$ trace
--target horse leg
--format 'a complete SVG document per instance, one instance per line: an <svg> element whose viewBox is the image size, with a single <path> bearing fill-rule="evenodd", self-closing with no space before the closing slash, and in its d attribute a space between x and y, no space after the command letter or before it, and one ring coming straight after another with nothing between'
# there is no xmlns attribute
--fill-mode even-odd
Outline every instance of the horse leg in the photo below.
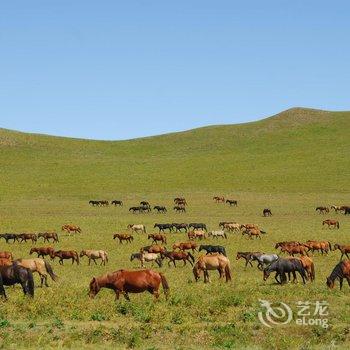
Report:
<svg viewBox="0 0 350 350"><path fill-rule="evenodd" d="M47 280L47 274L45 274L44 277L45 286L48 287L49 287Z"/></svg>
<svg viewBox="0 0 350 350"><path fill-rule="evenodd" d="M339 278L340 288L341 291L343 284L343 278Z"/></svg>
<svg viewBox="0 0 350 350"><path fill-rule="evenodd" d="M116 301L119 300L120 294L121 293L117 290L115 290L115 299Z"/></svg>
<svg viewBox="0 0 350 350"><path fill-rule="evenodd" d="M128 301L130 301L130 299L127 292L123 291L122 290L122 294L123 294L125 299Z"/></svg>
<svg viewBox="0 0 350 350"><path fill-rule="evenodd" d="M95 265L97 265L96 261L97 260L93 258L92 260L94 261Z"/></svg>
<svg viewBox="0 0 350 350"><path fill-rule="evenodd" d="M184 258L183 261L184 264L182 265L185 266L186 264L186 258Z"/></svg>

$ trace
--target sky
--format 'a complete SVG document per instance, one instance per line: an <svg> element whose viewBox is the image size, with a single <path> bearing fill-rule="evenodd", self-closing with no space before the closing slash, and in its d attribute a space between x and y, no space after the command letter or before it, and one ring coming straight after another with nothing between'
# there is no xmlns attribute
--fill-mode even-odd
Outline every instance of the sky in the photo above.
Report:
<svg viewBox="0 0 350 350"><path fill-rule="evenodd" d="M174 1L130 0L126 1L52 0L12 0L0 2L0 127L24 131L83 138L114 140L154 135L214 124L231 124L261 119L292 107L299 106L333 110L350 110L349 84L350 80L350 1L276 0L236 1L178 0Z"/></svg>

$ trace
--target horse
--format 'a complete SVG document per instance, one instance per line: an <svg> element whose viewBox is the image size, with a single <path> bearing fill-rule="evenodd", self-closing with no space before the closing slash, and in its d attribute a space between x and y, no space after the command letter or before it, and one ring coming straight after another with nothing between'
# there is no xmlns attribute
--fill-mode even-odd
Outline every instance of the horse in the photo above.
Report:
<svg viewBox="0 0 350 350"><path fill-rule="evenodd" d="M274 271L276 272L275 279L277 283L281 285L287 282L286 273L292 273L295 281L296 277L296 272L299 272L302 278L304 285L307 278L305 270L300 260L296 259L286 259L280 258L275 261L263 270L263 280L266 281L270 274ZM277 278L280 277L280 280Z"/></svg>
<svg viewBox="0 0 350 350"><path fill-rule="evenodd" d="M89 205L95 206L99 206L100 205L100 201L94 200L90 200L89 203Z"/></svg>
<svg viewBox="0 0 350 350"><path fill-rule="evenodd" d="M223 255L226 256L226 251L224 247L223 246L213 245L200 245L199 248L199 252L203 250L207 251L206 252L206 254L211 254L218 253Z"/></svg>
<svg viewBox="0 0 350 350"><path fill-rule="evenodd" d="M316 207L315 211L318 211L320 215L321 214L324 214L329 213L329 208L324 206L318 206L320 207Z"/></svg>
<svg viewBox="0 0 350 350"><path fill-rule="evenodd" d="M10 233L6 233L4 234L0 234L0 239L2 238L7 242L5 243L9 243L10 239L11 241L12 239L14 244L17 240L18 242L18 236L19 235Z"/></svg>
<svg viewBox="0 0 350 350"><path fill-rule="evenodd" d="M29 295L30 297L34 297L34 281L32 272L28 269L18 265L15 261L14 263L9 266L0 266L0 295L7 299L6 293L4 287L4 285L8 286L16 284L21 284L24 295Z"/></svg>
<svg viewBox="0 0 350 350"><path fill-rule="evenodd" d="M91 260L97 265L96 261L97 259L101 259L101 261L100 265L106 265L106 262L108 262L108 254L106 251L102 250L82 250L79 255L80 258L84 257L82 256L87 256L88 258L88 264L90 267Z"/></svg>
<svg viewBox="0 0 350 350"><path fill-rule="evenodd" d="M346 207L344 210L344 215L350 215L350 207Z"/></svg>
<svg viewBox="0 0 350 350"><path fill-rule="evenodd" d="M119 205L117 206L123 206L123 201L119 200L115 200L111 201L111 204L115 206Z"/></svg>
<svg viewBox="0 0 350 350"><path fill-rule="evenodd" d="M339 262L334 268L331 274L327 278L326 282L327 286L331 289L334 288L336 279L339 279L340 290L342 289L343 281L344 277L347 281L349 286L350 286L350 260L344 260L340 262Z"/></svg>
<svg viewBox="0 0 350 350"><path fill-rule="evenodd" d="M270 209L269 208L265 208L264 210L263 208L263 215L264 217L271 216L272 216L272 213Z"/></svg>
<svg viewBox="0 0 350 350"><path fill-rule="evenodd" d="M59 250L60 251L56 251L52 252L50 256L53 261L57 256L59 259L59 264L63 265L63 260L70 259L72 259L72 265L73 265L75 261L78 266L79 264L79 256L77 252L78 251L71 250L73 251L69 251Z"/></svg>
<svg viewBox="0 0 350 350"><path fill-rule="evenodd" d="M173 209L175 211L178 213L181 213L179 212L185 213L186 211L186 210L185 206L181 206L177 205L178 206L174 206Z"/></svg>
<svg viewBox="0 0 350 350"><path fill-rule="evenodd" d="M331 205L333 206L329 207L335 211L335 213L339 213L337 212L342 211L342 206Z"/></svg>
<svg viewBox="0 0 350 350"><path fill-rule="evenodd" d="M303 256L304 255L308 256L307 247L303 245L286 245L281 247L281 252L287 253L293 256L295 255L293 254L299 254Z"/></svg>
<svg viewBox="0 0 350 350"><path fill-rule="evenodd" d="M249 263L251 267L253 267L252 260L252 256L255 255L260 255L258 256L265 254L261 252L237 252L236 259L237 260L241 259L241 258L245 259L245 268L247 267L248 263Z"/></svg>
<svg viewBox="0 0 350 350"><path fill-rule="evenodd" d="M148 239L152 239L152 243L162 242L160 243L164 244L167 244L167 239L165 235L163 234L149 234L148 237Z"/></svg>
<svg viewBox="0 0 350 350"><path fill-rule="evenodd" d="M127 227L127 229L131 229L132 232L139 232L146 233L146 229L145 225L141 224L129 224Z"/></svg>
<svg viewBox="0 0 350 350"><path fill-rule="evenodd" d="M156 262L158 266L158 267L162 267L162 258L156 253L141 252L139 253L135 253L131 254L130 259L130 261L134 261L132 260L137 259L141 262L141 268L143 268L145 262L151 262L153 266L153 262Z"/></svg>
<svg viewBox="0 0 350 350"><path fill-rule="evenodd" d="M193 228L194 230L199 229L207 231L207 228L205 224L203 223L190 223L188 226L188 228Z"/></svg>
<svg viewBox="0 0 350 350"><path fill-rule="evenodd" d="M174 265L175 268L176 266L176 261L182 260L184 264L183 266L185 266L187 260L193 267L194 260L195 260L193 256L190 252L178 251L174 251L170 252L166 251L161 254L162 258L166 258L169 259L168 264L169 268L171 261Z"/></svg>
<svg viewBox="0 0 350 350"><path fill-rule="evenodd" d="M37 236L38 240L40 238L44 238L44 242L49 242L51 238L53 241L53 243L58 242L59 242L58 236L56 232L45 232L43 233L39 233Z"/></svg>
<svg viewBox="0 0 350 350"><path fill-rule="evenodd" d="M266 232L259 229L255 229L253 228L251 229L247 229L242 232L242 236L243 235L247 234L250 239L253 239L253 237L261 239L261 235L259 234L265 233L266 233Z"/></svg>
<svg viewBox="0 0 350 350"><path fill-rule="evenodd" d="M29 254L32 255L33 253L37 253L37 257L39 258L40 257L44 258L46 256L50 256L51 258L51 254L54 252L54 248L52 247L33 247L32 249L31 247Z"/></svg>
<svg viewBox="0 0 350 350"><path fill-rule="evenodd" d="M289 246L293 245L296 246L303 245L299 242L295 241L285 241L281 242L277 242L275 245L275 249L281 248L285 246Z"/></svg>
<svg viewBox="0 0 350 350"><path fill-rule="evenodd" d="M328 241L316 241L308 240L307 242L302 245L306 246L308 248L308 252L312 251L313 254L316 251L320 251L323 256L324 252L326 254L328 254L328 251L330 251L332 247L331 248L331 243Z"/></svg>
<svg viewBox="0 0 350 350"><path fill-rule="evenodd" d="M182 251L188 250L192 250L193 254L196 251L198 246L197 245L195 242L191 242L191 241L189 242L185 242L177 243L173 244L173 250L178 249Z"/></svg>
<svg viewBox="0 0 350 350"><path fill-rule="evenodd" d="M154 228L158 228L159 230L159 232L165 232L166 228L167 230L168 228L169 232L172 232L173 227L172 224L168 224L168 223L163 224L155 223L154 226Z"/></svg>
<svg viewBox="0 0 350 350"><path fill-rule="evenodd" d="M119 299L120 293L123 294L126 300L131 301L127 293L138 293L146 291L150 292L154 296L155 300L159 298L159 292L158 292L160 284L162 285L166 300L168 299L169 291L169 285L164 275L155 271L147 269L147 270L130 271L126 270L120 270L103 275L99 277L93 277L89 286L89 297L94 298L101 288L108 288L114 290L117 300Z"/></svg>
<svg viewBox="0 0 350 350"><path fill-rule="evenodd" d="M13 263L12 259L4 258L0 258L0 266L9 266L13 264Z"/></svg>
<svg viewBox="0 0 350 350"><path fill-rule="evenodd" d="M279 258L279 256L275 254L251 254L251 261L252 261L256 260L258 263L257 267L259 268L257 269L263 270L264 266L264 264L270 264L278 260Z"/></svg>
<svg viewBox="0 0 350 350"><path fill-rule="evenodd" d="M37 242L37 235L33 233L20 233L22 234L18 234L18 240L21 244L24 241L26 244L27 240L31 240L33 244L34 243Z"/></svg>
<svg viewBox="0 0 350 350"><path fill-rule="evenodd" d="M134 206L129 208L129 212L132 211L133 213L134 214L138 212L139 214L142 210L142 207L140 206Z"/></svg>
<svg viewBox="0 0 350 350"><path fill-rule="evenodd" d="M329 230L330 228L337 229L335 228L339 229L340 225L339 226L339 221L335 220L327 219L322 222L322 226L327 225L328 225Z"/></svg>
<svg viewBox="0 0 350 350"><path fill-rule="evenodd" d="M226 202L226 204L229 204L231 206L237 206L238 204L237 200L227 199Z"/></svg>
<svg viewBox="0 0 350 350"><path fill-rule="evenodd" d="M219 237L227 239L227 235L226 234L223 230L218 230L220 231L211 231L208 233L208 237L219 238Z"/></svg>
<svg viewBox="0 0 350 350"><path fill-rule="evenodd" d="M206 233L204 231L200 230L196 230L194 231L190 231L187 233L188 239L192 240L193 239L199 239L201 240L206 238Z"/></svg>
<svg viewBox="0 0 350 350"><path fill-rule="evenodd" d="M289 256L291 257L286 257L286 259L295 259L301 261L301 263L304 269L306 270L308 277L312 283L315 279L315 270L313 261L310 257L304 256L297 257Z"/></svg>
<svg viewBox="0 0 350 350"><path fill-rule="evenodd" d="M0 258L9 259L9 260L13 260L13 254L11 252L5 251L0 251Z"/></svg>
<svg viewBox="0 0 350 350"><path fill-rule="evenodd" d="M183 197L179 197L174 199L174 204L181 205L179 204L186 206L187 204L187 202L185 198Z"/></svg>
<svg viewBox="0 0 350 350"><path fill-rule="evenodd" d="M223 229L228 231L231 232L239 232L240 228L240 224L231 222L230 223L226 222L227 223L220 223Z"/></svg>
<svg viewBox="0 0 350 350"><path fill-rule="evenodd" d="M349 259L350 259L349 255L347 254L350 254L350 245L341 245L337 243L333 246L333 250L337 250L336 249L340 250L341 254L340 260L342 260L342 259L344 255Z"/></svg>
<svg viewBox="0 0 350 350"><path fill-rule="evenodd" d="M228 258L219 254L214 255L201 256L195 264L193 268L193 272L196 283L200 277L200 272L203 271L204 277L204 283L210 282L208 270L217 270L219 273L219 278L225 277L227 282L231 281L232 277L231 278L230 262Z"/></svg>
<svg viewBox="0 0 350 350"><path fill-rule="evenodd" d="M41 281L41 288L45 282L45 287L48 287L47 279L47 275L51 275L50 276L53 281L57 281L58 277L53 271L52 267L51 266L46 260L39 258L35 258L31 259L18 259L14 262L18 264L18 265L28 269L32 272L36 272L39 274Z"/></svg>
<svg viewBox="0 0 350 350"><path fill-rule="evenodd" d="M66 231L68 233L74 232L75 233L81 233L81 228L79 226L71 224L67 224L63 225L61 229L62 231Z"/></svg>
<svg viewBox="0 0 350 350"><path fill-rule="evenodd" d="M225 198L222 196L214 196L213 199L216 203L220 203L220 202L224 203L225 202Z"/></svg>
<svg viewBox="0 0 350 350"><path fill-rule="evenodd" d="M166 248L164 246L156 245L158 244L153 244L153 245L142 247L140 250L140 252L144 252L145 251L149 253L158 253L162 254L162 253L166 252Z"/></svg>
<svg viewBox="0 0 350 350"><path fill-rule="evenodd" d="M153 210L157 210L158 213L166 213L167 211L166 207L165 206L161 206L157 205L158 206L154 206L153 209Z"/></svg>
<svg viewBox="0 0 350 350"><path fill-rule="evenodd" d="M125 241L129 243L131 243L133 241L134 237L130 234L121 234L117 233L113 235L113 239L119 238L119 242L121 245L123 241Z"/></svg>
<svg viewBox="0 0 350 350"><path fill-rule="evenodd" d="M150 213L148 212L151 212L151 207L148 205L140 205L140 212L144 213L146 212Z"/></svg>
<svg viewBox="0 0 350 350"><path fill-rule="evenodd" d="M187 232L188 226L186 223L172 223L172 227L177 231L175 232L181 232L182 229L186 230L184 231Z"/></svg>
<svg viewBox="0 0 350 350"><path fill-rule="evenodd" d="M150 207L150 203L147 201L141 201L140 204L141 206L145 206Z"/></svg>

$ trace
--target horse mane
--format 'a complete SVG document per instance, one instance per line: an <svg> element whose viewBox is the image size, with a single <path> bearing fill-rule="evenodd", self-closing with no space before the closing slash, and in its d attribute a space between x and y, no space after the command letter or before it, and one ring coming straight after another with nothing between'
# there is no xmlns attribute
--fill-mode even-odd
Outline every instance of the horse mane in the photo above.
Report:
<svg viewBox="0 0 350 350"><path fill-rule="evenodd" d="M344 261L341 261L335 266L332 272L328 278L329 278L333 281L334 280L338 277L344 277L343 272L342 266L343 266Z"/></svg>

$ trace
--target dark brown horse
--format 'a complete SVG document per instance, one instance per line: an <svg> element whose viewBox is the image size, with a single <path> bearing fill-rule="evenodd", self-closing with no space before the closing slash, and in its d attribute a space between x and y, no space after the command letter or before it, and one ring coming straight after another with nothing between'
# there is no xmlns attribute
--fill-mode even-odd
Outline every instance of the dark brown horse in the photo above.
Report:
<svg viewBox="0 0 350 350"><path fill-rule="evenodd" d="M58 250L60 251L55 251L50 254L51 259L53 260L57 257L59 258L59 262L62 266L63 264L63 260L71 259L72 261L72 265L75 261L78 266L79 264L79 256L77 252L78 251L71 250L73 251L68 251Z"/></svg>
<svg viewBox="0 0 350 350"><path fill-rule="evenodd" d="M340 225L339 226L339 221L335 220L327 219L322 222L322 226L327 225L328 225L329 230L330 228L337 229L335 228L339 229Z"/></svg>
<svg viewBox="0 0 350 350"><path fill-rule="evenodd" d="M34 254L32 253L37 253L37 257L39 258L40 257L51 256L54 252L54 248L52 247L34 247L30 249L30 255Z"/></svg>
<svg viewBox="0 0 350 350"><path fill-rule="evenodd" d="M152 239L152 243L156 243L157 245L157 242L161 242L163 244L167 244L167 239L165 235L163 234L149 234L148 237L148 239Z"/></svg>
<svg viewBox="0 0 350 350"><path fill-rule="evenodd" d="M42 233L39 233L37 237L40 238L44 238L44 242L49 242L51 238L53 242L54 243L59 242L58 236L56 232L46 232Z"/></svg>
<svg viewBox="0 0 350 350"><path fill-rule="evenodd" d="M18 234L18 240L20 243L25 242L27 242L29 240L33 241L31 242L33 243L37 241L37 235L33 233L20 233L22 234Z"/></svg>
<svg viewBox="0 0 350 350"><path fill-rule="evenodd" d="M147 291L154 296L155 300L159 298L159 287L161 283L166 299L168 298L169 290L168 282L163 274L152 270L146 269L148 270L140 270L134 271L120 270L103 275L99 277L94 277L91 281L89 287L89 294L90 298L94 298L101 288L106 288L114 290L117 301L121 293L124 296L126 300L130 300L128 293L139 293Z"/></svg>
<svg viewBox="0 0 350 350"><path fill-rule="evenodd" d="M181 252L175 251L171 251L173 252L164 252L161 254L162 258L166 258L169 259L168 264L169 267L171 262L172 262L174 266L175 268L176 266L176 261L183 261L185 267L187 260L193 267L194 260L195 260L193 256L190 252L186 252L180 251Z"/></svg>
<svg viewBox="0 0 350 350"><path fill-rule="evenodd" d="M263 208L263 215L264 217L271 216L272 216L272 213L270 209L269 208L265 208L264 210Z"/></svg>
<svg viewBox="0 0 350 350"><path fill-rule="evenodd" d="M333 248L333 250L339 249L341 253L340 261L341 259L342 261L342 259L344 255L349 259L350 259L349 255L347 254L350 254L350 245L345 245L335 244Z"/></svg>
<svg viewBox="0 0 350 350"><path fill-rule="evenodd" d="M335 280L338 279L340 284L340 290L342 289L343 281L344 277L347 281L349 286L350 286L350 260L345 260L340 262L335 266L335 267L330 275L327 279L327 286L332 289L332 287L333 289L335 284Z"/></svg>
<svg viewBox="0 0 350 350"><path fill-rule="evenodd" d="M121 245L123 241L125 241L129 243L131 243L133 240L134 239L132 235L130 234L118 234L118 233L113 235L113 239L119 238L119 242Z"/></svg>
<svg viewBox="0 0 350 350"><path fill-rule="evenodd" d="M320 206L316 208L316 211L320 212L318 213L320 214L324 214L329 213L329 208L324 206Z"/></svg>

